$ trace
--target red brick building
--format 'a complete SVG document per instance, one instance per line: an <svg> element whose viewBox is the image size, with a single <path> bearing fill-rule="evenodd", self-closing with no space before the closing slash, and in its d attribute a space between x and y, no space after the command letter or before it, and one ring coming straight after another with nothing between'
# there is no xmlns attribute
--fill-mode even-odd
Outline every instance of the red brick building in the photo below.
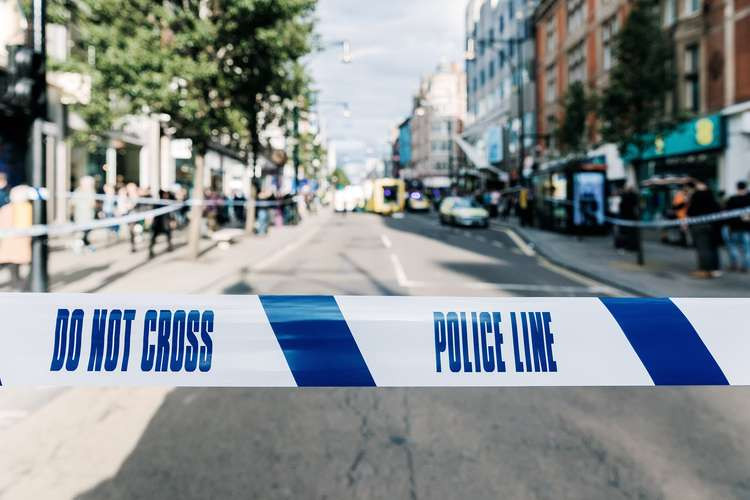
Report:
<svg viewBox="0 0 750 500"><path fill-rule="evenodd" d="M696 146L695 151L658 151L642 165L646 172L639 172L639 176L678 173L698 176L711 182L717 190L732 192L736 180L747 180L750 173L750 0L661 0L659 9L662 25L674 41L675 67L677 74L676 86L668 105L700 119L706 117L716 121L719 140L711 142L713 148L710 152ZM542 0L536 10L536 77L537 122L540 134L552 134L562 117L562 99L572 81L582 80L589 89L600 91L607 86L609 69L613 64L612 41L625 19L631 3L627 0ZM541 147L546 157L554 157L557 150L553 134ZM693 122L687 122L686 128L693 127Z"/></svg>

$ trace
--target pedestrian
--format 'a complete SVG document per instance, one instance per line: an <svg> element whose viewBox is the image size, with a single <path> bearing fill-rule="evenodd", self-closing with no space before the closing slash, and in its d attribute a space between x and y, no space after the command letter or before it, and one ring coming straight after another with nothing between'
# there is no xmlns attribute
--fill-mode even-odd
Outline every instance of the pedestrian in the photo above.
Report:
<svg viewBox="0 0 750 500"><path fill-rule="evenodd" d="M638 193L633 185L629 184L625 188L620 197L618 218L629 221L638 221L640 218L640 198ZM630 251L638 251L638 246L639 228L626 225L622 225L617 228L615 246L619 249Z"/></svg>
<svg viewBox="0 0 750 500"><path fill-rule="evenodd" d="M4 172L0 172L0 207L1 207L10 202L10 187L8 183L7 174Z"/></svg>
<svg viewBox="0 0 750 500"><path fill-rule="evenodd" d="M684 221L687 217L688 205L688 198L689 194L686 185L682 185L675 193L672 200L672 213L675 218L680 221ZM687 246L687 237L688 229L685 224L681 224L679 228L680 232L680 245Z"/></svg>
<svg viewBox="0 0 750 500"><path fill-rule="evenodd" d="M103 189L104 195L101 207L101 219L109 219L115 217L116 213L117 199L114 186L107 184L105 184ZM113 225L109 227L110 234L113 234L116 241L119 230L119 225Z"/></svg>
<svg viewBox="0 0 750 500"><path fill-rule="evenodd" d="M168 248L167 251L169 252L173 251L173 247L171 237L171 213L164 213L154 217L151 227L152 232L149 247L149 258L154 258L154 246L158 235L163 234L167 237ZM159 190L159 198L167 201L171 199L170 194L164 190Z"/></svg>
<svg viewBox="0 0 750 500"><path fill-rule="evenodd" d="M132 182L125 185L125 190L126 200L121 203L120 210L123 215L134 213L139 210L139 201L140 195L138 186ZM131 249L131 253L135 253L137 249L136 246L136 241L137 235L143 232L143 226L138 222L130 222L128 225L129 240Z"/></svg>
<svg viewBox="0 0 750 500"><path fill-rule="evenodd" d="M32 227L32 211L31 198L35 194L30 186L20 185L8 190L8 201L0 207L0 229L26 229ZM0 237L0 263L9 269L11 276L11 289L21 291L25 288L21 278L21 266L31 264L31 237L27 236Z"/></svg>
<svg viewBox="0 0 750 500"><path fill-rule="evenodd" d="M698 261L698 270L692 273L696 277L709 279L720 276L719 266L718 237L717 224L709 222L690 225L691 233L697 253ZM689 218L713 214L719 211L720 207L713 194L704 182L695 182L688 185L692 192L689 201L687 214Z"/></svg>
<svg viewBox="0 0 750 500"><path fill-rule="evenodd" d="M730 259L730 270L735 271L747 272L750 265L750 211L740 216L728 220L726 226L728 230L727 246ZM737 193L729 198L726 203L726 210L732 210L750 208L750 193L746 182L741 181L737 183Z"/></svg>
<svg viewBox="0 0 750 500"><path fill-rule="evenodd" d="M95 250L89 239L91 229L85 226L89 224L94 220L96 211L95 184L94 178L90 176L84 176L79 179L79 186L74 190L73 203L73 219L76 224L83 226L81 239L77 243L76 249L83 248L90 251Z"/></svg>

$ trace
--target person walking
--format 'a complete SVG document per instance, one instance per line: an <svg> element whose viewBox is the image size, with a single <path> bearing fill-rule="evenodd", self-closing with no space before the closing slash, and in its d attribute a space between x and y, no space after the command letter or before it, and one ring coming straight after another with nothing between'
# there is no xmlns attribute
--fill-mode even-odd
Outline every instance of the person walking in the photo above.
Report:
<svg viewBox="0 0 750 500"><path fill-rule="evenodd" d="M636 221L640 220L640 198L638 193L633 185L629 184L625 188L620 197L618 217L623 220ZM621 250L632 251L637 251L639 243L638 239L639 235L637 227L623 225L617 227L615 247Z"/></svg>
<svg viewBox="0 0 750 500"><path fill-rule="evenodd" d="M747 272L750 265L750 212L737 217L727 220L728 235L727 244L730 260L730 270L735 271ZM732 210L750 208L750 193L746 182L741 181L737 183L737 193L729 198L726 203L726 210Z"/></svg>
<svg viewBox="0 0 750 500"><path fill-rule="evenodd" d="M32 225L32 208L31 199L35 194L32 188L26 185L20 185L8 190L7 202L0 205L0 229L29 229ZM10 236L0 238L0 265L9 269L11 277L11 289L18 291L22 291L28 286L21 277L21 265L28 266L31 262L31 236Z"/></svg>
<svg viewBox="0 0 750 500"><path fill-rule="evenodd" d="M75 189L72 202L73 204L73 218L75 223L79 225L85 225L90 223L94 220L96 211L95 184L94 178L90 176L84 176L79 179L79 186ZM78 243L77 249L81 247L92 252L94 249L89 240L89 235L92 229L82 229L82 236Z"/></svg>
<svg viewBox="0 0 750 500"><path fill-rule="evenodd" d="M720 268L717 238L717 227L715 223L708 222L691 225L691 232L697 253L698 261L698 270L692 274L700 278L714 278L720 275L719 266ZM687 213L688 217L695 217L713 214L720 210L719 205L713 194L704 183L698 182L689 185L692 191L689 201Z"/></svg>
<svg viewBox="0 0 750 500"><path fill-rule="evenodd" d="M117 198L114 186L107 184L105 184L103 188L104 195L101 206L101 219L107 219L115 217L116 214ZM115 240L118 238L120 228L119 225L113 225L109 227L110 234L113 235Z"/></svg>
<svg viewBox="0 0 750 500"><path fill-rule="evenodd" d="M163 234L166 236L168 245L168 252L172 252L173 248L171 237L171 214L166 213L155 216L152 222L151 228L152 232L149 247L149 258L153 258L155 256L154 251L154 246L158 235ZM171 198L168 192L164 190L159 190L159 198L163 200L170 200Z"/></svg>

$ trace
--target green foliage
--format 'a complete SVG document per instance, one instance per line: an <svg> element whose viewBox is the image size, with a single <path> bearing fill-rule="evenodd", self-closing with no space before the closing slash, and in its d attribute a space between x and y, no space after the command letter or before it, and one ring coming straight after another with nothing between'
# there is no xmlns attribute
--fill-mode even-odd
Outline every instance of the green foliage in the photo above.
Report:
<svg viewBox="0 0 750 500"><path fill-rule="evenodd" d="M338 188L346 186L350 184L350 181L347 175L342 169L337 167L331 175L330 180Z"/></svg>
<svg viewBox="0 0 750 500"><path fill-rule="evenodd" d="M246 151L252 143L257 150L259 130L264 124L261 111L267 98L272 94L287 98L303 93L310 82L298 59L311 50L313 22L311 15L315 3L311 0L164 0L50 0L50 12L74 28L77 43L72 52L72 61L66 64L92 76L92 102L76 109L87 122L92 136L104 136L124 115L150 113L168 114L177 135L191 139L198 152L203 152L211 142Z"/></svg>
<svg viewBox="0 0 750 500"><path fill-rule="evenodd" d="M662 30L659 20L657 0L636 0L623 27L614 40L614 55L617 61L610 74L610 82L601 99L602 135L605 140L618 144L621 153L634 149L641 154L648 145L647 134L662 134L674 126L673 117L667 116L665 103L670 92L674 89L675 79L672 65L673 47L668 35Z"/></svg>
<svg viewBox="0 0 750 500"><path fill-rule="evenodd" d="M566 152L577 153L581 152L586 148L587 120L590 112L594 110L595 97L590 95L588 97L584 86L581 82L577 81L570 85L564 98L564 114L562 122L557 131L558 140L562 150Z"/></svg>

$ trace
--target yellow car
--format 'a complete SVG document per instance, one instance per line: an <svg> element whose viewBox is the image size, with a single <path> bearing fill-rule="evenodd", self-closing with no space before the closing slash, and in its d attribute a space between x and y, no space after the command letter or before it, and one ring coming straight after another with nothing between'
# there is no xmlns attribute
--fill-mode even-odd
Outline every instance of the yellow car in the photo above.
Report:
<svg viewBox="0 0 750 500"><path fill-rule="evenodd" d="M464 226L477 226L485 228L489 226L489 213L474 199L470 197L448 197L443 200L440 206L439 213L441 224L448 224Z"/></svg>

